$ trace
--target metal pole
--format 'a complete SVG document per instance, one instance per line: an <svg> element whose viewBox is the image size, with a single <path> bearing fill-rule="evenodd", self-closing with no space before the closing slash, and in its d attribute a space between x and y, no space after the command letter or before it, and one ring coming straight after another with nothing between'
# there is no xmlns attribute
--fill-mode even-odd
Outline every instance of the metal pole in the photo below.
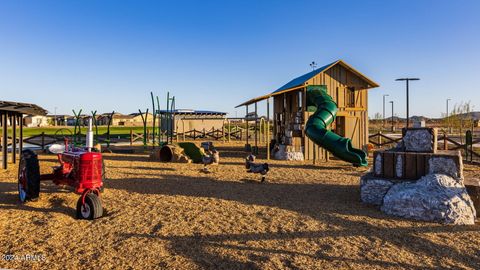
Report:
<svg viewBox="0 0 480 270"><path fill-rule="evenodd" d="M20 133L19 136L20 136L19 141L19 153L21 154L23 150L23 114L20 113L19 116Z"/></svg>
<svg viewBox="0 0 480 270"><path fill-rule="evenodd" d="M12 127L12 163L15 164L16 162L16 149L17 151L16 144L16 137L17 139L16 126L17 118L16 113L12 115L10 119Z"/></svg>
<svg viewBox="0 0 480 270"><path fill-rule="evenodd" d="M267 155L267 160L270 160L270 131L269 133L270 127L270 123L269 125L270 117L270 98L267 98L267 124L266 137Z"/></svg>
<svg viewBox="0 0 480 270"><path fill-rule="evenodd" d="M255 124L254 126L255 130L254 134L255 142L255 154L259 154L256 151L258 150L258 146L257 141L258 140L257 136L258 130L257 132L258 125L258 121L257 114L258 116L257 109L257 102L255 102L255 107L254 105L255 111Z"/></svg>
<svg viewBox="0 0 480 270"><path fill-rule="evenodd" d="M413 81L420 80L419 78L398 78L400 79L396 79L396 81L406 81L406 122L407 120L406 126L408 129L409 125L409 81Z"/></svg>
<svg viewBox="0 0 480 270"><path fill-rule="evenodd" d="M167 127L166 133L167 137L166 139L167 145L169 142L169 138L170 130L169 132L170 124L170 112L169 114L170 110L169 101L170 101L169 94L169 92L167 92L167 110L166 115L167 119L166 120L166 129Z"/></svg>
<svg viewBox="0 0 480 270"><path fill-rule="evenodd" d="M7 161L8 156L7 155L8 134L7 131L8 126L7 125L7 113L5 112L1 115L2 125L2 167L3 169L7 169L8 162Z"/></svg>
<svg viewBox="0 0 480 270"><path fill-rule="evenodd" d="M250 144L249 143L249 131L248 116L248 105L246 105L246 118L245 116L246 124L246 145Z"/></svg>
<svg viewBox="0 0 480 270"><path fill-rule="evenodd" d="M155 149L155 144L156 126L156 115L157 117L155 106L155 102L153 94L153 92L151 92L152 107L153 111L152 110L153 116L153 122L152 139L153 137L152 144L152 148Z"/></svg>
<svg viewBox="0 0 480 270"><path fill-rule="evenodd" d="M171 143L173 143L174 127L176 126L175 115L175 96L173 96L172 99L171 108L172 106L171 112L172 110L172 120L170 124L171 124Z"/></svg>
<svg viewBox="0 0 480 270"><path fill-rule="evenodd" d="M409 80L406 80L406 122L407 120L406 124L406 128L409 128Z"/></svg>
<svg viewBox="0 0 480 270"><path fill-rule="evenodd" d="M267 130L266 129L267 143L267 160L270 160L270 141L269 136L270 138L270 133L269 129L270 131L269 121L267 121L267 126L266 124Z"/></svg>
<svg viewBox="0 0 480 270"><path fill-rule="evenodd" d="M158 144L160 147L162 138L161 132L162 132L161 122L161 118L160 107L159 98L160 97L156 96L157 105L157 109L159 113L157 114L158 120Z"/></svg>
<svg viewBox="0 0 480 270"><path fill-rule="evenodd" d="M389 102L392 104L391 108L392 112L391 116L392 132L394 131L394 102L392 101Z"/></svg>
<svg viewBox="0 0 480 270"><path fill-rule="evenodd" d="M385 123L385 97L390 95L386 94L384 94L383 97L383 114L382 127L384 127Z"/></svg>

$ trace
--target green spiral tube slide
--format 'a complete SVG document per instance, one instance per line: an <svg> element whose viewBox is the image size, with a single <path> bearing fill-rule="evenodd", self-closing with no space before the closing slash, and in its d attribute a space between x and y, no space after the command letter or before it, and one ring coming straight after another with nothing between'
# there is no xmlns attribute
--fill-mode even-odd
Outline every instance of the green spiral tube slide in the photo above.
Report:
<svg viewBox="0 0 480 270"><path fill-rule="evenodd" d="M306 124L305 131L308 138L321 147L332 153L336 157L347 162L351 163L355 166L367 166L368 162L366 158L367 154L363 151L359 149L353 148L351 140L343 137L326 129L334 120L338 109L336 104L328 93L325 85L312 85L307 87L307 104L315 106L316 110L314 114L310 116Z"/></svg>

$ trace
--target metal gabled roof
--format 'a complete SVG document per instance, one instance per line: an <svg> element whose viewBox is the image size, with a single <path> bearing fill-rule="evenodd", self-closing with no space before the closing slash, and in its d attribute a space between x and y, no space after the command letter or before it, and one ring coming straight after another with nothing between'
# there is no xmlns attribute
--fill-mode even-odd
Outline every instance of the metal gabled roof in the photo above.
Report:
<svg viewBox="0 0 480 270"><path fill-rule="evenodd" d="M179 114L192 115L225 115L228 113L224 112L214 111L204 110L200 110L182 109L177 109L172 111L162 110L157 110L157 113L162 114L168 114L166 113L181 115Z"/></svg>
<svg viewBox="0 0 480 270"><path fill-rule="evenodd" d="M326 71L337 64L341 65L363 79L369 84L370 88L376 87L380 86L378 84L367 77L346 63L342 60L338 60L331 63L321 67L303 75L296 78L290 81L281 87L269 94L258 97L247 101L235 107L236 108L254 103L268 98L279 94L295 90L299 88L302 88L307 81L317 75Z"/></svg>
<svg viewBox="0 0 480 270"><path fill-rule="evenodd" d="M340 61L336 61L334 62L314 70L310 72L296 78L287 83L270 94L274 94L289 89L302 85L310 79L318 74L322 73L330 67Z"/></svg>

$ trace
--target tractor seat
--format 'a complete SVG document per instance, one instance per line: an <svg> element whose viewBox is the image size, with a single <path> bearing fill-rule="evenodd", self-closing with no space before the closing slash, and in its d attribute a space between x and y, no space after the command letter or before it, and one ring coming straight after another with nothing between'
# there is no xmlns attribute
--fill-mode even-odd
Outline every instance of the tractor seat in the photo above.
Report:
<svg viewBox="0 0 480 270"><path fill-rule="evenodd" d="M52 169L55 171L59 170L63 167L61 166L52 166Z"/></svg>

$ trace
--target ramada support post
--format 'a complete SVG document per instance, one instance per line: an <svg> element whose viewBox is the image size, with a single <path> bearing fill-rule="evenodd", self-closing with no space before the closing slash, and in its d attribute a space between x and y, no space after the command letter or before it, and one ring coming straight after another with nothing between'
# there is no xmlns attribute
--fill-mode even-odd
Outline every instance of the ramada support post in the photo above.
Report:
<svg viewBox="0 0 480 270"><path fill-rule="evenodd" d="M19 153L21 154L23 150L23 115L21 112L18 116L18 120L20 128L19 141Z"/></svg>
<svg viewBox="0 0 480 270"><path fill-rule="evenodd" d="M8 158L7 154L8 134L7 118L7 114L6 112L2 112L1 116L2 126L2 167L3 169L7 169L8 162L7 159Z"/></svg>
<svg viewBox="0 0 480 270"><path fill-rule="evenodd" d="M266 136L267 160L270 160L270 125L270 101L269 103L270 98L267 98L267 119Z"/></svg>
<svg viewBox="0 0 480 270"><path fill-rule="evenodd" d="M255 112L254 118L255 116L254 131L255 147L254 154L257 155L258 155L258 122L257 104L257 103L258 102L255 102L254 107L255 111L254 114Z"/></svg>
<svg viewBox="0 0 480 270"><path fill-rule="evenodd" d="M245 118L246 126L246 144L245 149L249 149L246 147L248 147L249 141L249 131L248 114L248 105L244 106L246 107L246 114Z"/></svg>
<svg viewBox="0 0 480 270"><path fill-rule="evenodd" d="M15 164L16 162L16 149L17 151L16 145L17 147L16 141L17 137L16 130L17 114L15 113L13 113L10 118L10 120L12 127L12 163Z"/></svg>

